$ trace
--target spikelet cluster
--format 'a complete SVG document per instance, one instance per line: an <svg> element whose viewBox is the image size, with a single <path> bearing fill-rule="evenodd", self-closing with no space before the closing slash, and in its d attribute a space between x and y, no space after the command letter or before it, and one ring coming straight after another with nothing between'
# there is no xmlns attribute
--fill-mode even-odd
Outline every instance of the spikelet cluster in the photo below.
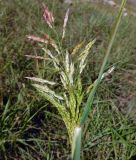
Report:
<svg viewBox="0 0 136 160"><path fill-rule="evenodd" d="M83 42L76 45L72 52L70 53L66 50L62 52L59 48L59 47L52 38L47 35L43 38L32 35L28 35L27 37L30 41L31 40L44 44L42 46L46 45L46 47L42 47L43 52L46 56L46 60L48 60L52 62L52 66L56 71L57 69L57 74L56 76L60 78L61 87L63 92L59 93L58 94L56 90L53 90L54 86L58 85L58 82L55 82L35 77L27 77L25 78L29 79L34 82L33 85L44 98L57 108L66 126L68 133L70 142L72 143L72 138L74 133L74 129L78 126L80 121L81 113L82 107L81 109L83 99L85 95L85 93L83 90L81 75L86 65L87 58L90 52L91 47L92 47L95 42L95 40L91 41L86 45L83 48ZM54 19L53 14L49 11L47 7L45 7L44 14L43 13L44 19L51 29L53 28ZM69 15L70 10L68 9L64 18L64 23L62 29L62 40L64 39L66 30L66 27ZM47 45L50 45L52 47L52 51L48 49ZM32 56L27 55L27 56L32 57ZM42 57L39 58L42 59Z"/></svg>

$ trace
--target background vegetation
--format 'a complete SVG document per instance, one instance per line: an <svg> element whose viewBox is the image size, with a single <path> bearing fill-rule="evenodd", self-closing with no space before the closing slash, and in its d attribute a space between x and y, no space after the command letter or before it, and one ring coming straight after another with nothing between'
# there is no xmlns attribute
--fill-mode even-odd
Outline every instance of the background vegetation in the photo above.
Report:
<svg viewBox="0 0 136 160"><path fill-rule="evenodd" d="M11 0L0 1L0 35L1 39L0 44L0 91L1 95L0 100L1 105L0 110L0 159L3 160L28 160L40 160L45 159L49 160L60 159L65 159L69 156L70 150L65 127L56 109L40 97L25 77L28 76L41 76L47 79L53 78L53 71L49 68L42 61L26 57L25 55L42 55L40 48L36 43L30 43L26 38L27 34L42 35L46 33L52 36L48 27L44 22L42 18L42 5L40 0ZM85 160L97 159L100 160L130 160L136 158L136 119L135 115L136 109L135 103L136 87L136 45L135 41L136 31L136 21L134 17L130 15L123 18L112 51L109 63L110 66L115 66L115 71L103 81L98 91L95 99L93 113L91 113L90 118L86 125L85 140L83 146L83 155ZM88 82L92 82L96 79L104 56L112 26L117 12L112 8L99 5L92 5L89 3L76 3L71 6L70 17L64 45L71 51L75 45L83 40L87 42L91 39L96 38L96 42L88 59L88 64L85 72L83 76L84 80L84 85L88 85ZM63 22L64 15L68 5L58 0L48 0L44 1L53 12L55 17L55 25L58 29L58 33L61 33L61 25Z"/></svg>

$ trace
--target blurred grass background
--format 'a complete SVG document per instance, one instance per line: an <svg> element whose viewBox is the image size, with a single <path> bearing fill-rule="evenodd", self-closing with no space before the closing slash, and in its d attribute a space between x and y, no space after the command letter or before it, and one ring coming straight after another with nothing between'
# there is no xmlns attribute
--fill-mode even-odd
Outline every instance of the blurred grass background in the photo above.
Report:
<svg viewBox="0 0 136 160"><path fill-rule="evenodd" d="M42 35L46 33L52 36L52 34L42 18L42 2L46 3L55 16L55 25L60 36L65 12L69 4L65 4L58 0L48 0L44 1L38 0L11 0L6 1L0 1L0 93L0 101L1 105L0 110L0 159L3 160L40 160L45 159L49 160L60 159L67 159L70 153L66 130L62 121L55 108L40 98L32 87L28 80L25 79L26 76L39 76L53 78L53 72L46 65L46 63L25 57L26 54L35 55L42 55L40 48L37 44L28 42L25 36L29 34ZM112 50L112 54L108 65L117 67L111 76L107 77L100 87L94 103L94 112L90 115L90 119L86 125L85 139L83 146L83 156L85 160L91 160L95 159L100 160L133 160L136 156L136 119L135 115L136 109L136 60L136 45L135 41L136 33L136 20L131 14L123 18ZM93 82L97 77L105 52L113 23L117 12L114 8L93 4L89 3L75 3L70 6L70 17L64 45L68 50L72 50L75 45L82 41L88 41L96 37L96 43L89 58L88 65L84 74L84 84L86 85L91 81Z"/></svg>

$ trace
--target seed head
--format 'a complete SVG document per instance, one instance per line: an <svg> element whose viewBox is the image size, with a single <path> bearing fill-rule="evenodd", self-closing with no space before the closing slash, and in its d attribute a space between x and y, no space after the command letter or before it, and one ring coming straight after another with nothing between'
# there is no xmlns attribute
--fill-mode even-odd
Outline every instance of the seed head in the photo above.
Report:
<svg viewBox="0 0 136 160"><path fill-rule="evenodd" d="M54 22L54 19L53 14L49 11L48 7L44 4L43 3L44 9L43 17L46 22L49 26L51 29Z"/></svg>

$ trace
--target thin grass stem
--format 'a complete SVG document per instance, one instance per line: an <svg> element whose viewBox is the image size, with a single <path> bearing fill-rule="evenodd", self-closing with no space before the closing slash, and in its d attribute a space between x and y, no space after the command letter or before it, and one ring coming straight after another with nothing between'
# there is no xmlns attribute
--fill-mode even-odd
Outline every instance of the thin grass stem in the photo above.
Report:
<svg viewBox="0 0 136 160"><path fill-rule="evenodd" d="M104 60L101 67L98 78L95 82L94 86L90 93L85 106L82 116L81 115L80 125L83 125L85 122L89 114L92 109L92 106L95 94L98 87L101 81L102 76L104 72L105 68L106 65L111 51L113 45L113 41L114 42L117 31L118 30L121 19L125 5L127 0L122 0L122 3L120 7L118 15L116 19L115 26L113 28L111 35L110 41L107 49L106 54L104 58Z"/></svg>

